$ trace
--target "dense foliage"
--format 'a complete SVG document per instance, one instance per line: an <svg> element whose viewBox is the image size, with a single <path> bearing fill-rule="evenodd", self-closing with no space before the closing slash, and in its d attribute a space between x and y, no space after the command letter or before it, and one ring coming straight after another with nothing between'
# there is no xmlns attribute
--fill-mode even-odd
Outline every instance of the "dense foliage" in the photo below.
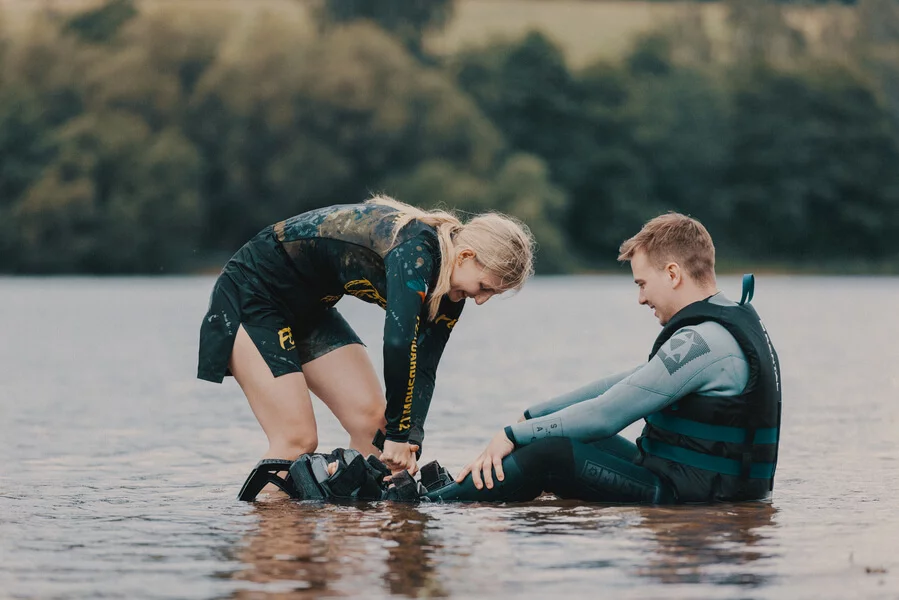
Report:
<svg viewBox="0 0 899 600"><path fill-rule="evenodd" d="M834 54L820 53L781 17L777 6L752 0L734 1L726 52L714 51L702 28L668 27L638 38L628 56L572 71L559 47L540 32L443 57L428 56L421 40L452 17L452 2L321 0L313 11L319 26L299 32L295 23L264 11L239 18L230 13L192 13L182 6L142 13L132 0L112 0L94 10L74 15L42 13L26 25L0 35L0 271L22 273L187 271L215 264L264 225L317 206L361 200L380 191L421 206L442 205L475 212L493 208L519 216L531 225L540 242L540 272L557 272L611 265L621 241L636 232L647 218L671 209L700 217L728 259L812 267L896 264L899 248L899 13L895 0L858 0L858 26Z"/></svg>

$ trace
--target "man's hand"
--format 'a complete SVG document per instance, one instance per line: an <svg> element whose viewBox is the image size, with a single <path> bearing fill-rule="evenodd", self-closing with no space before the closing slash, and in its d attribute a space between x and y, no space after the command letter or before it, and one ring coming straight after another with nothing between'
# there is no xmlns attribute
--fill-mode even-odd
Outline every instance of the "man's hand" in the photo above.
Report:
<svg viewBox="0 0 899 600"><path fill-rule="evenodd" d="M419 449L418 445L411 444L404 442L394 442L387 439L384 443L384 448L380 456L380 461L395 474L405 470L414 476L418 471L416 454Z"/></svg>
<svg viewBox="0 0 899 600"><path fill-rule="evenodd" d="M482 489L485 482L488 489L492 489L494 484L492 476L492 469L495 469L498 482L504 480L504 474L502 466L502 459L514 450L514 446L503 431L499 431L492 439L485 450L471 463L464 468L456 478L456 483L461 483L469 472L471 473L474 485L478 489Z"/></svg>

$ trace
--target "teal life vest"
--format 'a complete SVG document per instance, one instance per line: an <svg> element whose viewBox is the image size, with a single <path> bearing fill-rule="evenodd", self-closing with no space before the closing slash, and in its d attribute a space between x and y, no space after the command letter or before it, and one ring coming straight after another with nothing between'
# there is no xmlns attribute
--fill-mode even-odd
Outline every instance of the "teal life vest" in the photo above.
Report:
<svg viewBox="0 0 899 600"><path fill-rule="evenodd" d="M676 491L679 502L735 501L767 498L772 489L778 450L781 408L781 389L779 361L768 334L755 309L749 304L754 286L754 276L746 275L743 282L743 297L737 306L724 306L711 303L708 299L691 304L679 311L665 326L655 342L649 360L655 356L666 341L682 328L710 321L719 323L735 338L747 358L749 369L748 383L740 395L725 397L690 394L662 410L646 417L646 424L638 441L642 464L670 483Z"/></svg>

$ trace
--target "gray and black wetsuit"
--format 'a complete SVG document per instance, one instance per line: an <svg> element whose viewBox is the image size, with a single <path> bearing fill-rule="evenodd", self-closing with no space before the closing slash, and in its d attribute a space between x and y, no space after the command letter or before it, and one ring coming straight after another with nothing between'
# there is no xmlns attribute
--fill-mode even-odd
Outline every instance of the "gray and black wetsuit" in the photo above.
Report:
<svg viewBox="0 0 899 600"><path fill-rule="evenodd" d="M658 503L756 499L766 496L772 487L780 409L780 388L777 357L758 316L749 304L735 304L720 294L682 309L661 332L648 363L529 408L525 413L527 420L507 427L505 432L517 449L502 461L506 479L491 490L474 488L470 476L460 485L453 484L430 494L433 500L492 501L528 501L546 490L564 498L611 502ZM648 421L636 445L616 433L642 417Z"/></svg>

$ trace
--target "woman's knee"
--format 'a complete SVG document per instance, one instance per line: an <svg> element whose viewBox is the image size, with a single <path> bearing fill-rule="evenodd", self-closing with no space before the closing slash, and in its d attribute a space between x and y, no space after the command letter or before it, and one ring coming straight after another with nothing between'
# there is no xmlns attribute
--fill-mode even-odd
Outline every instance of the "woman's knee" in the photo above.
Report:
<svg viewBox="0 0 899 600"><path fill-rule="evenodd" d="M382 397L373 397L359 404L357 409L345 416L343 425L348 432L352 434L359 433L369 434L378 429L383 429L386 425L385 411L386 403Z"/></svg>
<svg viewBox="0 0 899 600"><path fill-rule="evenodd" d="M311 453L315 452L318 446L318 442L317 431L292 432L272 437L269 440L269 452L267 457L272 458L281 458L293 460L303 454Z"/></svg>

